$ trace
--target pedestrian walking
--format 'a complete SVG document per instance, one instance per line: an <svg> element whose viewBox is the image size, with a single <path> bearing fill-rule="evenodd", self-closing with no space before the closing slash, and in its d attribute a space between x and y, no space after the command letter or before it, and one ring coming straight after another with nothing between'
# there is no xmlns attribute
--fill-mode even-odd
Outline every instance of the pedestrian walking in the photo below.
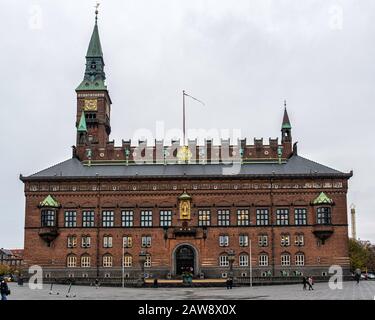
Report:
<svg viewBox="0 0 375 320"><path fill-rule="evenodd" d="M7 297L10 293L10 291L8 286L4 278L1 278L0 281L0 286L1 300L3 301L7 300Z"/></svg>
<svg viewBox="0 0 375 320"><path fill-rule="evenodd" d="M308 282L306 277L304 275L302 280L303 286L303 290L306 290L307 288L307 282Z"/></svg>
<svg viewBox="0 0 375 320"><path fill-rule="evenodd" d="M96 289L98 289L100 284L99 285L99 280L97 279L95 279L95 285Z"/></svg>
<svg viewBox="0 0 375 320"><path fill-rule="evenodd" d="M312 290L314 290L313 287L314 282L313 284L313 279L310 275L307 281L307 283L309 287L309 291Z"/></svg>

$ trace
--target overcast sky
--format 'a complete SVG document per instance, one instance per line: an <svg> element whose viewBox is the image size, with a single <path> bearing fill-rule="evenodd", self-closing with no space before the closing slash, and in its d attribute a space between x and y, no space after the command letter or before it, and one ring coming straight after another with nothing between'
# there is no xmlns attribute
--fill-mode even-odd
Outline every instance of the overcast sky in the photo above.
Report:
<svg viewBox="0 0 375 320"><path fill-rule="evenodd" d="M375 241L375 148L374 144L375 100L375 0L352 1L210 0L103 0L100 7L99 28L106 66L107 83L112 100L112 137L119 146L122 139L130 139L140 127L154 130L157 121L163 121L166 129L181 128L181 93L183 89L205 102L205 107L190 101L188 105L187 124L189 128L216 129L241 129L242 135L251 141L255 137L279 137L283 110L283 100L287 99L289 115L293 126L293 139L299 141L299 154L344 172L355 171L349 185L348 204L355 203L357 208L358 237ZM52 1L0 0L1 78L1 126L0 206L1 214L0 247L23 247L24 203L23 185L19 179L19 174L29 175L71 157L71 147L75 142L76 88L83 77L86 51L94 22L94 0L56 0Z"/></svg>

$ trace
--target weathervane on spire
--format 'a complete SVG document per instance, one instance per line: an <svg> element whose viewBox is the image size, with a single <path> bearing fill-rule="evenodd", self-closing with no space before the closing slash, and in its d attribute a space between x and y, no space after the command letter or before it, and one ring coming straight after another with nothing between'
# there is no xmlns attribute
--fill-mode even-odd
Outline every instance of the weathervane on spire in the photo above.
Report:
<svg viewBox="0 0 375 320"><path fill-rule="evenodd" d="M287 102L285 98L284 102L284 106L286 109L287 105Z"/></svg>
<svg viewBox="0 0 375 320"><path fill-rule="evenodd" d="M96 8L95 13L95 22L97 22L98 17L98 13L99 13L98 9L100 5L99 1L98 3L97 1L95 8Z"/></svg>

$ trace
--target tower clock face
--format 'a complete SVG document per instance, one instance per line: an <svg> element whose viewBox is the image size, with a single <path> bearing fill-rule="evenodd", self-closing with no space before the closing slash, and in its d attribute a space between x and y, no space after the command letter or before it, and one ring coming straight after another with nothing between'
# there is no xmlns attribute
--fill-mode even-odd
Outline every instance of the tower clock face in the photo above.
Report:
<svg viewBox="0 0 375 320"><path fill-rule="evenodd" d="M84 102L83 110L86 111L97 111L97 100L95 99L85 99Z"/></svg>

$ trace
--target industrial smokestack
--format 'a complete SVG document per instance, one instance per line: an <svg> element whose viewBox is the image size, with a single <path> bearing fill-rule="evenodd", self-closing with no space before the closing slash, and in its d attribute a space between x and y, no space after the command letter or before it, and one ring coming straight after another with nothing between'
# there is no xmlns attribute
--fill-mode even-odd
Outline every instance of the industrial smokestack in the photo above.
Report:
<svg viewBox="0 0 375 320"><path fill-rule="evenodd" d="M351 207L351 227L352 239L356 240L357 239L356 224L356 208L354 204L351 204L350 209Z"/></svg>

